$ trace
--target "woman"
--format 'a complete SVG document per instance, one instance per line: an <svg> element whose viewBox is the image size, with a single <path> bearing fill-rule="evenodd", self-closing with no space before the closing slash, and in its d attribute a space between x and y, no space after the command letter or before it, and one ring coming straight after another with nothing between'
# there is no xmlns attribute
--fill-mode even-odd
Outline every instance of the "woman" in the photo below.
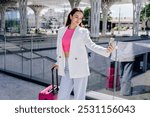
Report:
<svg viewBox="0 0 150 117"><path fill-rule="evenodd" d="M88 58L86 48L87 47L97 53L104 56L108 57L114 48L110 45L107 49L95 44L90 38L88 30L82 27L83 12L80 8L75 8L69 13L68 18L65 27L60 28L58 32L57 43L57 63L53 66L57 68L58 68L58 75L62 76L59 90L58 95L58 99L65 100L69 100L70 98L70 94L74 89L74 99L79 100L84 100L85 98L86 91L88 79L88 77L90 74L89 69Z"/></svg>

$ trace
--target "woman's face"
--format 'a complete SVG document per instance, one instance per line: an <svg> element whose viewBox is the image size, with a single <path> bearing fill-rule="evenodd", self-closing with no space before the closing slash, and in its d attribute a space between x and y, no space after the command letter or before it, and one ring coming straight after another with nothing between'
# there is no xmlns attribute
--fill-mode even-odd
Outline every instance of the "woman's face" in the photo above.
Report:
<svg viewBox="0 0 150 117"><path fill-rule="evenodd" d="M71 21L71 25L76 26L78 26L82 21L83 17L83 13L81 12L75 12L73 16L71 14L70 17Z"/></svg>

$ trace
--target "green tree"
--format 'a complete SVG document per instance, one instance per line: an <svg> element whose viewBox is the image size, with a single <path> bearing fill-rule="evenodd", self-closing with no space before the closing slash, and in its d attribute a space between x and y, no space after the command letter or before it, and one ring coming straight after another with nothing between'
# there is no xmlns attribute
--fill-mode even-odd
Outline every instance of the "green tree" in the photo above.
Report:
<svg viewBox="0 0 150 117"><path fill-rule="evenodd" d="M91 12L91 8L87 7L84 9L84 18L83 23L84 25L88 25L88 19L90 15ZM110 22L111 22L112 19L111 14L108 14L107 21ZM102 21L102 19L99 20ZM101 18L101 17L100 16L100 18Z"/></svg>
<svg viewBox="0 0 150 117"><path fill-rule="evenodd" d="M108 14L107 21L110 22L112 21L112 18L110 14Z"/></svg>
<svg viewBox="0 0 150 117"><path fill-rule="evenodd" d="M148 5L144 5L146 6L142 8L140 15L140 20L143 21L144 21L145 17L146 19L150 19L150 4L146 4Z"/></svg>
<svg viewBox="0 0 150 117"><path fill-rule="evenodd" d="M87 26L88 25L89 15L90 17L91 8L87 7L84 9L84 15L83 24Z"/></svg>
<svg viewBox="0 0 150 117"><path fill-rule="evenodd" d="M91 11L91 8L87 7L84 9L84 17L86 20L89 16Z"/></svg>

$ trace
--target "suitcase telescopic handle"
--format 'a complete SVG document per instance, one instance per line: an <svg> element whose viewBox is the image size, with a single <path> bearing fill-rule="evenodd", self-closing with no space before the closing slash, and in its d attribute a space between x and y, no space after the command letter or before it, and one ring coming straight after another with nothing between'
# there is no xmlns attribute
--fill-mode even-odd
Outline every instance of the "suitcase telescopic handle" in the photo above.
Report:
<svg viewBox="0 0 150 117"><path fill-rule="evenodd" d="M55 69L55 67L52 67L51 71L52 73L52 92L55 93L55 92L54 88L55 90L54 81L55 83L54 78L54 70L56 70L56 91L58 91L58 69Z"/></svg>

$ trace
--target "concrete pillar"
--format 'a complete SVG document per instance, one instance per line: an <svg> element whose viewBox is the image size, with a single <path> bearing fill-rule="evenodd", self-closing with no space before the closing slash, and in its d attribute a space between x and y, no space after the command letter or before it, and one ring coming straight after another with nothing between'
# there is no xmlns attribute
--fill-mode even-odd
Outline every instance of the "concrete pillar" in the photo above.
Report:
<svg viewBox="0 0 150 117"><path fill-rule="evenodd" d="M99 30L100 18L100 14L101 0L90 0L91 6L91 38L95 39L99 39Z"/></svg>
<svg viewBox="0 0 150 117"><path fill-rule="evenodd" d="M132 35L134 36L138 36L139 32L139 26L140 18L141 4L141 0L132 0L133 6L133 30Z"/></svg>
<svg viewBox="0 0 150 117"><path fill-rule="evenodd" d="M34 11L35 15L35 23L36 29L39 29L40 28L39 23L39 15L40 13L36 11L35 13Z"/></svg>
<svg viewBox="0 0 150 117"><path fill-rule="evenodd" d="M5 18L6 6L5 5L1 6L3 5L0 6L1 20L1 25L0 30L1 34L4 34L5 32Z"/></svg>
<svg viewBox="0 0 150 117"><path fill-rule="evenodd" d="M40 28L39 24L40 18L39 17L41 10L46 6L40 5L29 5L30 8L34 11L35 17L35 23L36 29L39 29Z"/></svg>
<svg viewBox="0 0 150 117"><path fill-rule="evenodd" d="M79 6L79 5L81 1L82 0L68 0L71 6L71 10L72 9Z"/></svg>
<svg viewBox="0 0 150 117"><path fill-rule="evenodd" d="M26 36L27 32L27 0L19 0L19 4L20 18L20 35L22 36Z"/></svg>
<svg viewBox="0 0 150 117"><path fill-rule="evenodd" d="M0 7L1 20L1 24L0 31L3 35L4 34L6 30L5 29L5 16L6 10L8 7L15 6L17 2L17 0L3 0L2 2L1 0Z"/></svg>
<svg viewBox="0 0 150 117"><path fill-rule="evenodd" d="M102 30L102 35L105 35L107 31L107 23L108 13L110 9L110 8L114 3L115 5L115 2L121 1L119 0L102 0L101 9L102 7L103 20L102 19L103 23Z"/></svg>
<svg viewBox="0 0 150 117"><path fill-rule="evenodd" d="M105 35L107 31L107 19L108 15L109 7L107 3L108 2L102 2L102 5L101 3L103 17L102 22L103 22L102 29L102 35Z"/></svg>

